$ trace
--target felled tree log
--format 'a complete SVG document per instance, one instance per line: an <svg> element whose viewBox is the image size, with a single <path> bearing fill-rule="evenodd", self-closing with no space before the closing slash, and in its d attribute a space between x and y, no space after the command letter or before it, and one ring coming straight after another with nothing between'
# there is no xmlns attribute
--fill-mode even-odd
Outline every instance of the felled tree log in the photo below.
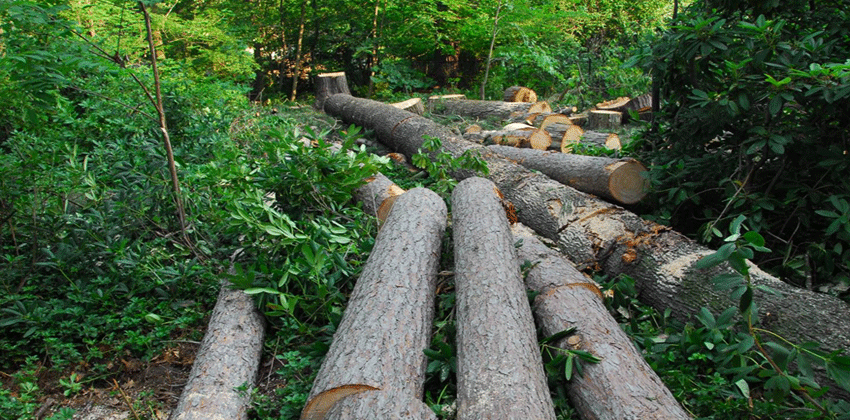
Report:
<svg viewBox="0 0 850 420"><path fill-rule="evenodd" d="M373 249L355 286L330 348L319 370L301 417L303 419L321 419L340 400L362 392L382 392L390 394L388 399L410 401L408 411L423 412L424 377L427 360L423 350L429 346L442 233L446 226L446 208L442 199L431 191L417 187L402 195L397 201L384 226L378 235ZM383 418L376 412L371 418Z"/></svg>
<svg viewBox="0 0 850 420"><path fill-rule="evenodd" d="M375 102L343 95L336 95L328 99L325 111L348 122L374 129L382 142L409 156L418 152L427 136L441 138L444 150L456 158L466 151L478 151L489 167L488 178L495 182L516 208L521 221L543 236L556 241L562 246L562 250L574 263L604 270L609 276L628 275L635 280L642 301L662 311L669 308L675 318L687 322L703 306L717 313L738 304L727 293L714 291L711 279L719 273L732 273L732 269L725 265L714 270L696 269L693 264L713 251L665 227L642 219L635 214L569 187L482 150L483 146L462 140L432 121L401 110L397 113L389 112L395 108ZM756 289L755 298L761 309L760 325L797 343L818 342L828 351L850 348L850 307L838 298L793 287L754 267L751 271L755 285L764 285L780 291L780 297ZM474 175L467 171L455 171L452 176L461 179Z"/></svg>
<svg viewBox="0 0 850 420"><path fill-rule="evenodd" d="M366 184L355 191L355 198L362 203L363 207L365 213L376 216L382 224L385 222L393 205L399 196L406 191L394 183L381 173L378 173L374 176L366 179Z"/></svg>
<svg viewBox="0 0 850 420"><path fill-rule="evenodd" d="M342 399L330 408L324 418L338 420L388 419L437 419L435 413L425 404L420 400L414 400L412 397L379 390L373 390L366 392L355 393Z"/></svg>
<svg viewBox="0 0 850 420"><path fill-rule="evenodd" d="M617 111L593 110L588 113L587 126L592 129L601 129L610 130L619 128L622 124L622 113Z"/></svg>
<svg viewBox="0 0 850 420"><path fill-rule="evenodd" d="M537 102L537 95L533 90L526 87L518 86L512 86L505 90L504 95L504 102L528 102L532 103Z"/></svg>
<svg viewBox="0 0 850 420"><path fill-rule="evenodd" d="M518 265L509 226L494 184L489 180L473 177L459 183L452 194L452 213L455 256L455 278L457 313L457 419L556 419L544 372L533 320Z"/></svg>
<svg viewBox="0 0 850 420"><path fill-rule="evenodd" d="M550 152L493 145L488 147L488 149L527 168L537 170L555 180L584 192L603 197L624 204L633 204L639 201L647 194L648 182L644 176L647 170L645 166L633 159L617 159Z"/></svg>
<svg viewBox="0 0 850 420"><path fill-rule="evenodd" d="M554 344L559 348L586 351L602 359L598 363L584 364L583 375L575 375L569 384L568 393L572 405L582 419L614 420L627 419L685 419L691 417L679 404L609 313L603 301L603 296L597 285L580 272L561 254L543 244L531 230L519 223L512 227L515 243L522 243L517 249L519 261L530 263L532 268L527 272L525 282L528 289L539 293L534 302L533 309L537 323L544 336L550 336L570 328L576 328L575 334Z"/></svg>
<svg viewBox="0 0 850 420"><path fill-rule="evenodd" d="M485 131L473 132L464 134L464 138L470 141L481 143L489 143L508 146L530 148L540 150L545 150L552 144L552 137L544 130L528 127L529 128L509 131L497 130L499 131Z"/></svg>
<svg viewBox="0 0 850 420"><path fill-rule="evenodd" d="M463 94L449 94L447 95L438 95L430 96L427 100L427 104L428 112L433 112L434 108L444 101L451 100L467 100L466 96Z"/></svg>
<svg viewBox="0 0 850 420"><path fill-rule="evenodd" d="M327 98L335 94L350 94L346 76L344 72L335 72L333 73L325 73L317 75L315 82L316 86L316 99L313 105L315 109L322 110L324 102Z"/></svg>
<svg viewBox="0 0 850 420"><path fill-rule="evenodd" d="M392 104L394 107L409 111L418 115L423 115L425 111L424 104L420 98L412 98L405 101Z"/></svg>
<svg viewBox="0 0 850 420"><path fill-rule="evenodd" d="M551 113L551 107L545 102L530 103L522 102L487 101L477 100L450 100L436 101L431 112L436 114L453 115L458 115L482 119L493 118L505 120L514 115L537 113Z"/></svg>
<svg viewBox="0 0 850 420"><path fill-rule="evenodd" d="M520 122L540 128L545 128L550 125L559 123L564 124L572 124L572 123L567 115L560 113L533 113L531 114L525 114L511 118L511 121L516 122Z"/></svg>
<svg viewBox="0 0 850 420"><path fill-rule="evenodd" d="M223 282L220 292L187 382L182 392L177 406L170 416L170 420L235 420L246 419L251 400L250 392L241 392L236 389L246 384L251 388L255 383L262 353L265 325L265 320L257 310L253 299L242 290L231 289L229 283Z"/></svg>
<svg viewBox="0 0 850 420"><path fill-rule="evenodd" d="M622 112L624 108L631 100L629 97L620 97L613 100L603 102L596 105L596 109L600 110L604 110Z"/></svg>

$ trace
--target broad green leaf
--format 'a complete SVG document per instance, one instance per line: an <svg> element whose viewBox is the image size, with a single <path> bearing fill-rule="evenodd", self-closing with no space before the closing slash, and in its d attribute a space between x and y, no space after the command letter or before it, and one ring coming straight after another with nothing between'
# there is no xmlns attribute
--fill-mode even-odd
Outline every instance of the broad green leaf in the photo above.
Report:
<svg viewBox="0 0 850 420"><path fill-rule="evenodd" d="M747 287L739 302L739 309L741 313L747 312L751 308L753 296L753 291L751 287Z"/></svg>
<svg viewBox="0 0 850 420"><path fill-rule="evenodd" d="M745 379L741 379L735 382L736 387L740 390L745 399L749 399L750 397L750 389L748 384Z"/></svg>

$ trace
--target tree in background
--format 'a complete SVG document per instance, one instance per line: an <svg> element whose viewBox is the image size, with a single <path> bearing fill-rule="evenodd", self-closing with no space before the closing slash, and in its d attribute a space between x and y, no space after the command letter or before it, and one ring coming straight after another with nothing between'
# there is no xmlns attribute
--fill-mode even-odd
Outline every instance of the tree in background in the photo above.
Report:
<svg viewBox="0 0 850 420"><path fill-rule="evenodd" d="M850 158L848 152L850 137L850 15L847 11L850 2L818 0L781 2L773 1L701 0L691 5L643 52L643 65L653 74L661 95L660 131L647 142L644 161L651 161L653 178L658 194L655 204L667 212L660 218L687 232L700 231L704 239L718 237L723 225L743 214L754 228L766 233L769 248L779 251L765 262L785 279L805 287L846 288L850 278Z"/></svg>

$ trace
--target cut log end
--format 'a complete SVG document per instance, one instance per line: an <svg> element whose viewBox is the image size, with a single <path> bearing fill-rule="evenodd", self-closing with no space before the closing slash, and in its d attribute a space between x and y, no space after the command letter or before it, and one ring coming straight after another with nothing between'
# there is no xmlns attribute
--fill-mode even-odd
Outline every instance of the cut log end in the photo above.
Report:
<svg viewBox="0 0 850 420"><path fill-rule="evenodd" d="M355 384L351 385L346 385L334 388L323 392L310 399L302 412L300 420L322 420L335 404L342 399L351 395L367 391L379 390L377 388L369 385L361 384Z"/></svg>
<svg viewBox="0 0 850 420"><path fill-rule="evenodd" d="M526 87L518 86L512 86L505 90L503 98L505 102L530 102L532 103L537 102L537 94L533 90Z"/></svg>
<svg viewBox="0 0 850 420"><path fill-rule="evenodd" d="M394 107L412 112L420 116L424 114L425 110L424 104L420 98L412 98L405 101L392 104Z"/></svg>
<svg viewBox="0 0 850 420"><path fill-rule="evenodd" d="M611 174L609 180L609 189L614 198L625 204L633 204L638 202L646 195L648 188L648 181L644 174L647 170L645 166L638 161L630 159L616 162L610 165L607 169Z"/></svg>

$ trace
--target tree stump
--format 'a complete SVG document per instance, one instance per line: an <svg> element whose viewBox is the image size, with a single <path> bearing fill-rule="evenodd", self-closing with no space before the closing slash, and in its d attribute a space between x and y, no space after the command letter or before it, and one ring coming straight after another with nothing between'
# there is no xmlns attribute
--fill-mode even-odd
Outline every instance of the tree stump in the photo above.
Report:
<svg viewBox="0 0 850 420"><path fill-rule="evenodd" d="M617 111L594 110L589 112L587 122L588 127L592 129L614 130L619 128L622 124L622 113Z"/></svg>
<svg viewBox="0 0 850 420"><path fill-rule="evenodd" d="M533 90L526 87L518 86L512 86L505 90L503 97L504 97L504 102L528 102L532 103L537 102L537 94Z"/></svg>
<svg viewBox="0 0 850 420"><path fill-rule="evenodd" d="M524 226L517 224L512 227L515 243L521 243L517 250L520 261L530 263L532 268L527 273L525 283L529 289L539 293L534 302L533 311L544 336L550 336L570 328L576 328L577 333L554 344L561 349L584 350L598 357L601 361L584 365L583 374L573 376L568 387L568 397L581 418L604 420L639 419L686 419L691 417L680 405L610 314L603 301L603 296L597 285L580 272L560 253L545 246L532 231Z"/></svg>
<svg viewBox="0 0 850 420"><path fill-rule="evenodd" d="M632 158L618 159L551 152L494 145L487 148L527 168L536 170L563 184L584 192L603 197L624 204L634 204L641 200L648 192L648 181L645 177L647 170L644 165Z"/></svg>
<svg viewBox="0 0 850 420"><path fill-rule="evenodd" d="M392 104L391 105L397 108L409 111L415 114L419 115L423 115L425 111L424 104L420 98L412 98L405 101Z"/></svg>
<svg viewBox="0 0 850 420"><path fill-rule="evenodd" d="M255 383L262 353L265 324L265 320L257 310L253 299L241 290L231 289L229 282L222 282L220 292L187 382L181 393L177 406L170 416L170 420L246 420L251 398L250 389ZM249 386L247 392L241 392L236 389L245 385Z"/></svg>
<svg viewBox="0 0 850 420"><path fill-rule="evenodd" d="M458 184L452 195L453 223L455 256L457 313L457 339L458 419L554 419L555 415L544 373L533 320L517 262L513 241L505 214L494 184L484 178L469 178Z"/></svg>
<svg viewBox="0 0 850 420"><path fill-rule="evenodd" d="M323 419L338 401L356 394L377 392L389 394L378 399L409 402L408 411L425 412L421 399L424 392L424 378L427 361L424 351L429 345L442 234L446 226L446 206L441 198L427 189L415 188L400 196L377 238L373 249L355 286L342 319L329 350L317 375L301 419ZM381 418L380 410L366 418Z"/></svg>
<svg viewBox="0 0 850 420"><path fill-rule="evenodd" d="M335 94L346 94L350 95L350 91L347 83L347 79L344 72L337 72L333 73L325 73L317 75L315 82L316 86L316 99L313 106L318 110L323 110L324 103L326 99Z"/></svg>

